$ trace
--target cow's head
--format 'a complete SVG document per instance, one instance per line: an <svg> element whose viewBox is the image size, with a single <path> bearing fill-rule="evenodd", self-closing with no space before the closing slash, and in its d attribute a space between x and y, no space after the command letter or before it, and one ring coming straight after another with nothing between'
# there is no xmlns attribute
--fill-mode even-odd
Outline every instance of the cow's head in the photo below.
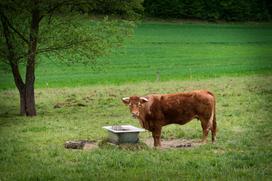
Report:
<svg viewBox="0 0 272 181"><path fill-rule="evenodd" d="M143 106L144 103L148 102L148 98L144 97L133 96L129 97L122 98L123 103L129 106L130 111L132 115L134 118L138 118L140 115L140 111Z"/></svg>

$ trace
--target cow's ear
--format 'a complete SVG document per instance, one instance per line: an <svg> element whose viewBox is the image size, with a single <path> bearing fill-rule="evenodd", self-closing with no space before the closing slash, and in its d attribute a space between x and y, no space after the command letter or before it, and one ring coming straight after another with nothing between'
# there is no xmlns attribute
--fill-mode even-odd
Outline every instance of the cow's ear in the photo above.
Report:
<svg viewBox="0 0 272 181"><path fill-rule="evenodd" d="M126 97L122 98L123 103L125 104L129 104L130 97L129 99L129 97Z"/></svg>
<svg viewBox="0 0 272 181"><path fill-rule="evenodd" d="M149 98L144 97L140 97L140 102L143 103L150 101L147 99Z"/></svg>

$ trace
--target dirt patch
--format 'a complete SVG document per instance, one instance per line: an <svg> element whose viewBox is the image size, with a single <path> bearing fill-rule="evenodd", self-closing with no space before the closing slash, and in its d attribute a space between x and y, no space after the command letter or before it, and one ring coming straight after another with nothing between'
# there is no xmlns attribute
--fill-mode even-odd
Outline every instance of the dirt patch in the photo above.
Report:
<svg viewBox="0 0 272 181"><path fill-rule="evenodd" d="M192 148L197 147L203 144L204 143L202 143L198 140L179 139L172 139L168 140L162 139L161 142L161 147L162 149L166 149L173 148L171 149L180 148ZM153 147L153 138L149 138L145 140L144 143L148 145L149 147Z"/></svg>
<svg viewBox="0 0 272 181"><path fill-rule="evenodd" d="M68 149L78 149L89 150L93 149L98 148L98 146L96 142L94 141L82 140L78 140L80 141L66 141L64 145L65 148Z"/></svg>
<svg viewBox="0 0 272 181"><path fill-rule="evenodd" d="M84 107L88 106L88 105L93 99L92 97L88 96L81 98L81 99L79 98L74 94L70 95L62 102L59 102L55 103L54 108L57 109L55 108L71 107Z"/></svg>
<svg viewBox="0 0 272 181"><path fill-rule="evenodd" d="M130 150L138 150L154 148L153 143L153 138L149 138L137 144L114 144L109 142L106 139L98 142L94 141L87 140L71 141L66 141L64 145L65 149L75 149L88 150L92 150L100 147L103 148L108 148L117 147L121 149ZM160 149L182 149L195 148L203 144L198 141L200 140L177 139L173 139L165 140L167 139L162 139L162 144Z"/></svg>
<svg viewBox="0 0 272 181"><path fill-rule="evenodd" d="M60 102L55 104L53 108L58 109L56 108L69 107L85 107L88 106L84 103L79 102L76 100L72 101L68 100L67 102L67 100L64 102Z"/></svg>
<svg viewBox="0 0 272 181"><path fill-rule="evenodd" d="M86 143L83 148L83 150L90 150L98 148L98 147L97 143Z"/></svg>

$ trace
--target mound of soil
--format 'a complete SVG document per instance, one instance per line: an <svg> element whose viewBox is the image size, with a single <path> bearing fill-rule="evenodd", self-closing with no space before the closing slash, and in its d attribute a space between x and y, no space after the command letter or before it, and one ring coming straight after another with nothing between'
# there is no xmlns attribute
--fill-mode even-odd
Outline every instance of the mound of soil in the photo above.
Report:
<svg viewBox="0 0 272 181"><path fill-rule="evenodd" d="M86 107L87 105L82 103L76 102L64 102L60 103L56 103L53 108L58 109L56 108L69 107Z"/></svg>
<svg viewBox="0 0 272 181"><path fill-rule="evenodd" d="M74 97L75 96L71 96L67 98L67 100L66 98L64 102L57 102L54 106L55 109L65 107L84 107L88 106L88 103L93 100L91 97L85 97L81 99L81 100Z"/></svg>
<svg viewBox="0 0 272 181"><path fill-rule="evenodd" d="M82 140L78 140L80 141L66 141L64 145L65 148L70 149L79 149L88 150L96 148L98 148L98 146L96 142L94 141Z"/></svg>

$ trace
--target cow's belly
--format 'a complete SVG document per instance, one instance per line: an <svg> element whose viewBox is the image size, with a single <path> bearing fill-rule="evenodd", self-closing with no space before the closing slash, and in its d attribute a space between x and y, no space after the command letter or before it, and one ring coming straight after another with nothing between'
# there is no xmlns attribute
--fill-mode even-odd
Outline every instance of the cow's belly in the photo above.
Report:
<svg viewBox="0 0 272 181"><path fill-rule="evenodd" d="M180 124L181 125L185 124L189 122L193 119L199 117L193 112L178 112L178 113L173 112L169 112L165 114L165 119L167 124L172 124L172 123L176 124Z"/></svg>

